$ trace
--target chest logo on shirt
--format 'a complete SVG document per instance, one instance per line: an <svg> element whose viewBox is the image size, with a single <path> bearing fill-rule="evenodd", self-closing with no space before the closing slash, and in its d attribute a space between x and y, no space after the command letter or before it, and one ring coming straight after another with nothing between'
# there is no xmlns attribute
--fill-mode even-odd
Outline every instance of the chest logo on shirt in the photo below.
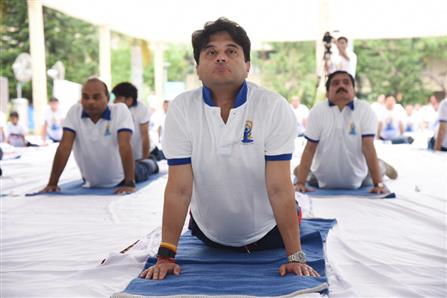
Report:
<svg viewBox="0 0 447 298"><path fill-rule="evenodd" d="M251 143L253 142L252 131L253 126L253 122L251 120L247 120L245 124L244 130L243 137L241 141L241 142L246 144Z"/></svg>
<svg viewBox="0 0 447 298"><path fill-rule="evenodd" d="M351 123L349 129L349 134L351 135L355 135L357 134L356 129L354 123Z"/></svg>
<svg viewBox="0 0 447 298"><path fill-rule="evenodd" d="M110 130L110 126L111 125L107 124L106 129L104 135L105 136L110 136L111 135Z"/></svg>

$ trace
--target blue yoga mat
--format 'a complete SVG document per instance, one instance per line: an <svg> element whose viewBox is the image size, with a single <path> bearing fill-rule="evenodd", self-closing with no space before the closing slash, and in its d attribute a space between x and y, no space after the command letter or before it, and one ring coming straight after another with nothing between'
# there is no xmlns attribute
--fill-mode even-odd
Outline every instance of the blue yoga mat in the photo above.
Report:
<svg viewBox="0 0 447 298"><path fill-rule="evenodd" d="M188 232L181 236L176 261L181 267L182 271L180 276L169 275L165 280L151 280L136 278L131 281L124 291L113 295L114 298L127 297L179 296L186 295L191 297L204 296L240 296L279 297L314 292L327 293L328 289L323 248L323 242L332 226L336 223L336 219L304 219L301 226L301 245L307 256L308 264L318 271L321 276L317 278L300 276L289 274L283 277L279 276L279 266L287 262L284 249L277 249L251 252L251 254L227 249L222 249L209 247ZM157 260L151 256L145 265L145 269L154 264Z"/></svg>
<svg viewBox="0 0 447 298"><path fill-rule="evenodd" d="M94 187L83 187L84 182L80 178L80 180L73 181L61 184L59 186L61 190L60 192L53 192L47 193L41 192L37 192L26 194L26 196L47 195L62 195L73 196L92 195L103 196L114 195L114 191L117 187L100 188ZM145 187L153 181L166 174L167 173L159 173L157 174L151 175L149 179L145 181L136 184L136 192Z"/></svg>
<svg viewBox="0 0 447 298"><path fill-rule="evenodd" d="M396 194L393 192L383 194L371 193L369 191L373 186L365 186L358 189L325 189L307 186L315 191L305 193L310 197L327 197L340 196L361 197L365 197L374 199L375 198L387 199L396 198Z"/></svg>

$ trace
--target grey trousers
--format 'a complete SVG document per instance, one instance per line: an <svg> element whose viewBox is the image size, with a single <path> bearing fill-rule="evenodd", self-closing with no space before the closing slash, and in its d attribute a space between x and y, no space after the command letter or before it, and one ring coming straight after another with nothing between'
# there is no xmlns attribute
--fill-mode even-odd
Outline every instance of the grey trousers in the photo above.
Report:
<svg viewBox="0 0 447 298"><path fill-rule="evenodd" d="M135 179L136 183L148 180L150 176L151 175L159 172L159 168L156 161L154 159L150 158L151 159L147 159L139 160L135 161Z"/></svg>

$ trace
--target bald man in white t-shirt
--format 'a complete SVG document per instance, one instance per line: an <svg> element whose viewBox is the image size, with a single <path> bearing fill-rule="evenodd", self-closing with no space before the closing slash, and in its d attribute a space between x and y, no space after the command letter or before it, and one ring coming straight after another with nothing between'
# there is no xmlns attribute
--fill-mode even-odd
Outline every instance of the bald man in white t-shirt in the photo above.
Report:
<svg viewBox="0 0 447 298"><path fill-rule="evenodd" d="M81 100L69 109L63 125L63 135L55 155L49 180L47 185L41 192L56 192L61 190L58 186L59 179L65 167L72 150L76 161L86 185L90 187L116 187L115 194L125 194L135 192L136 188L135 182L134 163L131 142L132 133L134 129L131 115L127 107L123 104L109 104L109 92L106 84L97 78L90 78L83 84Z"/></svg>

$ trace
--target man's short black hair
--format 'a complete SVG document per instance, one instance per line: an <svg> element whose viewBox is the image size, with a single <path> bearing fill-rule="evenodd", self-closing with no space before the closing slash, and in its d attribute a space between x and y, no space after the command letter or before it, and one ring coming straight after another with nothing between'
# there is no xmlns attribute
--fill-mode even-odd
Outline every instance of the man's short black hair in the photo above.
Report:
<svg viewBox="0 0 447 298"><path fill-rule="evenodd" d="M116 97L121 96L128 98L128 97L132 98L132 106L134 106L137 104L138 92L137 88L132 84L128 82L124 82L117 84L112 90L112 92Z"/></svg>
<svg viewBox="0 0 447 298"><path fill-rule="evenodd" d="M59 102L58 98L57 98L53 96L52 96L49 101L52 102Z"/></svg>
<svg viewBox="0 0 447 298"><path fill-rule="evenodd" d="M249 38L245 30L239 25L235 22L221 16L218 20L205 23L204 28L200 30L195 31L192 35L192 43L194 54L194 58L197 64L199 64L199 59L201 50L206 46L209 41L211 35L221 32L227 32L232 38L236 44L242 47L244 54L245 62L250 62L250 55L251 43Z"/></svg>
<svg viewBox="0 0 447 298"><path fill-rule="evenodd" d="M341 40L345 40L346 44L348 41L348 40L345 36L341 36L337 38L337 41Z"/></svg>
<svg viewBox="0 0 447 298"><path fill-rule="evenodd" d="M352 83L353 87L355 87L355 80L353 76L348 72L343 70L339 70L334 72L329 75L327 80L326 83L326 90L328 93L331 81L335 75L336 76L338 74L347 74L349 77Z"/></svg>
<svg viewBox="0 0 447 298"><path fill-rule="evenodd" d="M17 111L11 111L9 115L10 118L17 117L15 118L19 118L19 115Z"/></svg>

